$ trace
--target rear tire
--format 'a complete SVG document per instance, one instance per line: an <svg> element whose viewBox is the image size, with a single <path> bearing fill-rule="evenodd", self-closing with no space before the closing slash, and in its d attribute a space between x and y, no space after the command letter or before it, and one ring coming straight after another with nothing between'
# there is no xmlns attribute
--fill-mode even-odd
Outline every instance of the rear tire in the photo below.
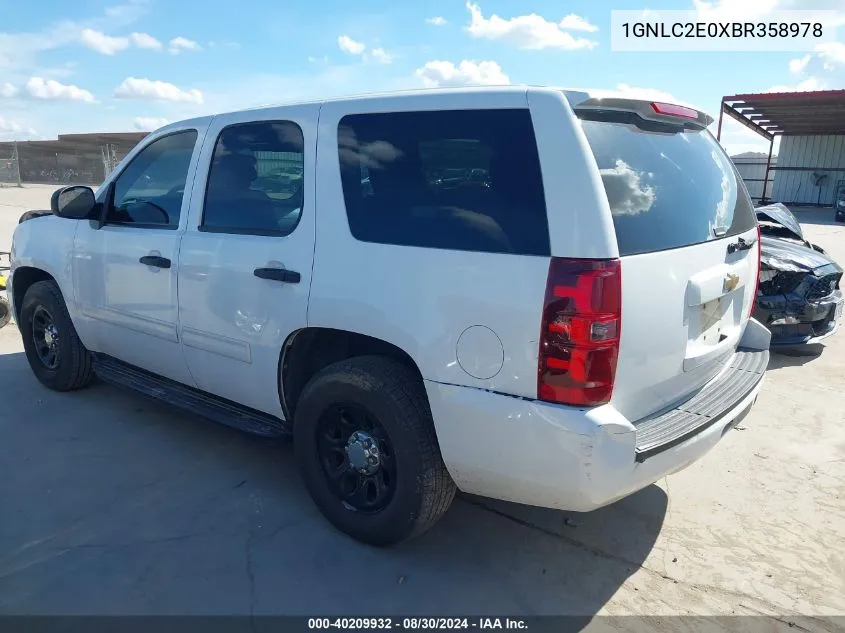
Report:
<svg viewBox="0 0 845 633"><path fill-rule="evenodd" d="M58 391L68 391L82 388L90 383L93 375L91 355L81 342L69 314L60 289L54 281L41 281L33 284L26 292L21 306L19 327L28 361L33 372L40 382L49 388Z"/></svg>
<svg viewBox="0 0 845 633"><path fill-rule="evenodd" d="M450 506L457 490L442 460L425 391L417 375L405 365L388 357L368 356L342 361L326 367L309 381L297 403L293 430L296 459L306 486L320 511L336 528L358 540L374 546L392 545L420 535L434 525ZM375 446L373 454L360 450L365 446Z"/></svg>

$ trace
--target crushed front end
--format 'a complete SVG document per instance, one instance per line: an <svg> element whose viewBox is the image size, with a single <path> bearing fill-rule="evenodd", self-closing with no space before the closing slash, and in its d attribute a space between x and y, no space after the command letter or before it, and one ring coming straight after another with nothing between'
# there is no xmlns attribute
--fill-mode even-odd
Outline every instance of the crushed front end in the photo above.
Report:
<svg viewBox="0 0 845 633"><path fill-rule="evenodd" d="M761 264L758 292L753 316L772 332L771 347L790 346L816 343L836 332L842 315L843 297L840 286L844 270L824 253L795 241L782 238L762 237Z"/></svg>

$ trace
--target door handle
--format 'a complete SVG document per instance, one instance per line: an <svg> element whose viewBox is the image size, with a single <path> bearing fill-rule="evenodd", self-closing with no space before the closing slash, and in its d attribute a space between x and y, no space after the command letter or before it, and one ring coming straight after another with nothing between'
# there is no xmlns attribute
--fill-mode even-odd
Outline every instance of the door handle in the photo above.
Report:
<svg viewBox="0 0 845 633"><path fill-rule="evenodd" d="M300 273L282 268L256 268L253 273L257 278L279 281L285 283L299 283L301 279Z"/></svg>
<svg viewBox="0 0 845 633"><path fill-rule="evenodd" d="M140 257L139 261L143 264L154 267L168 269L171 267L171 260L160 256L153 255L149 255Z"/></svg>

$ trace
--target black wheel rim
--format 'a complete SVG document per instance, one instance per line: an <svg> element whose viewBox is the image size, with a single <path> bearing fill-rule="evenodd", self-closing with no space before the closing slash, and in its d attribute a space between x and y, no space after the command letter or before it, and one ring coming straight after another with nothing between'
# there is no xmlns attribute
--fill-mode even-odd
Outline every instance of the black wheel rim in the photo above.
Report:
<svg viewBox="0 0 845 633"><path fill-rule="evenodd" d="M60 355L59 354L59 333L54 323L52 316L43 306L38 306L33 314L32 323L32 336L36 353L40 361L47 369L54 370L58 367Z"/></svg>
<svg viewBox="0 0 845 633"><path fill-rule="evenodd" d="M349 509L360 512L375 513L385 508L393 498L396 485L396 461L392 445L385 429L372 414L359 405L332 405L321 416L317 426L317 454L331 492Z"/></svg>

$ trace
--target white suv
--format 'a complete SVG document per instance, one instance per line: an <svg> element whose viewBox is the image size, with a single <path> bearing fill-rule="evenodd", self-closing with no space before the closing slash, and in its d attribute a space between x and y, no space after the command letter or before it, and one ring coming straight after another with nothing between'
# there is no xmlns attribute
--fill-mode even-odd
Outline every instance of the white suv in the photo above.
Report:
<svg viewBox="0 0 845 633"><path fill-rule="evenodd" d="M512 87L405 92L242 111L170 124L145 138L95 193L82 186L56 191L51 214L22 221L15 230L10 294L29 361L38 380L57 391L81 388L97 376L230 425L264 435L292 434L301 474L320 511L339 529L367 543L386 545L422 533L446 511L456 490L537 506L586 511L606 505L682 468L707 452L747 412L758 394L768 359L768 330L750 318L760 261L758 229L751 202L728 157L705 128L713 119L689 108L543 88Z"/></svg>

